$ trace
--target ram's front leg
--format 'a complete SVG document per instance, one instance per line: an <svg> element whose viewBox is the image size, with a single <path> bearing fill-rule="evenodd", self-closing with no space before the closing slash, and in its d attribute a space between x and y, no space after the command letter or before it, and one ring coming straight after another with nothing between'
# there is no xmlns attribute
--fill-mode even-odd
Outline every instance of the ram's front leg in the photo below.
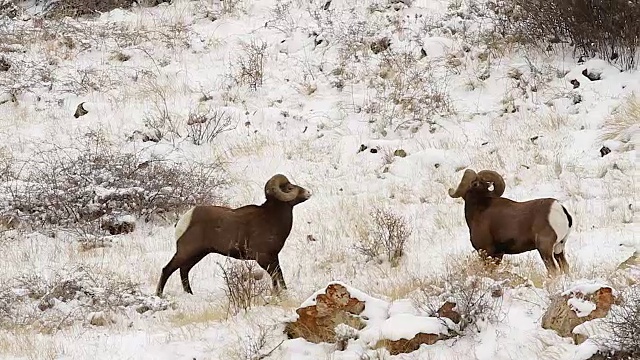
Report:
<svg viewBox="0 0 640 360"><path fill-rule="evenodd" d="M277 255L273 256L263 257L258 260L258 264L269 274L272 280L272 285L274 289L278 291L287 289L283 274L280 266L279 259Z"/></svg>

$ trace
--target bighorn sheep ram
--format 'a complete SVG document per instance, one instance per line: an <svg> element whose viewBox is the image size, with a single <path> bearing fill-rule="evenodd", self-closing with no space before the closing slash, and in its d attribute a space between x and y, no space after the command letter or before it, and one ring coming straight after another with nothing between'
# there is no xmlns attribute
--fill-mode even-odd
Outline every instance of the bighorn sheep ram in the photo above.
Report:
<svg viewBox="0 0 640 360"><path fill-rule="evenodd" d="M156 296L162 296L165 284L172 273L179 269L183 288L185 292L193 294L188 278L189 270L208 254L215 253L242 260L254 260L271 275L273 287L286 289L286 284L280 267L278 255L291 231L293 220L292 210L294 206L309 199L312 195L308 190L293 184L283 174L276 174L266 182L264 189L266 200L262 205L248 205L233 209L219 206L203 205L193 207L182 216L175 228L177 247L175 255L163 269L156 291Z"/></svg>
<svg viewBox="0 0 640 360"><path fill-rule="evenodd" d="M558 266L562 272L567 273L570 268L564 254L565 243L572 227L573 220L569 211L554 198L543 198L520 202L501 197L505 189L504 179L496 171L484 170L477 173L467 168L456 190L449 189L449 196L453 198L463 197L465 204L465 217L470 233L470 238L473 248L480 252L484 251L483 256L490 256L500 263L504 254L518 254L533 250L538 251L549 274L553 276L558 274ZM553 258L557 261L557 268Z"/></svg>

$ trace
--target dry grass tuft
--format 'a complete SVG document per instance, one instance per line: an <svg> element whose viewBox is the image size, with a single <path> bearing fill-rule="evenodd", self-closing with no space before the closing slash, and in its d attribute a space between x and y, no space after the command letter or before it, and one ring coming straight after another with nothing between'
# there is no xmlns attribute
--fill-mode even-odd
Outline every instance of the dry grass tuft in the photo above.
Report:
<svg viewBox="0 0 640 360"><path fill-rule="evenodd" d="M625 99L621 106L610 116L606 119L602 129L602 133L599 138L601 141L614 140L622 142L624 145L623 150L630 151L635 149L638 142L640 142L640 98L636 94L632 94Z"/></svg>
<svg viewBox="0 0 640 360"><path fill-rule="evenodd" d="M172 314L168 319L170 323L178 327L186 326L196 324L208 324L214 322L219 322L227 319L227 309L222 304L204 304L200 309L191 309L178 311Z"/></svg>

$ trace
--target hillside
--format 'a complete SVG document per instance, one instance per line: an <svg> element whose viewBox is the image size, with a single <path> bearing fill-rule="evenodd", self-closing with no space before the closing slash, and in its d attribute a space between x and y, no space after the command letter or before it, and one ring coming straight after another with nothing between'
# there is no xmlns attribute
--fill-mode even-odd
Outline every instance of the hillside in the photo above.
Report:
<svg viewBox="0 0 640 360"><path fill-rule="evenodd" d="M541 318L557 293L594 284L610 286L623 297L640 299L639 175L637 145L640 141L640 74L613 61L579 56L568 43L525 44L506 34L500 4L487 0L349 0L175 1L154 6L135 6L83 17L48 16L39 1L22 3L7 17L10 1L0 1L0 83L0 226L0 356L4 359L448 359L539 359L588 360L602 344L592 338L580 345L541 326ZM180 215L196 202L235 206L263 203L265 181L278 172L312 192L312 198L294 208L293 228L279 259L289 289L277 296L270 294L268 276L240 282L238 272L247 272L239 263L214 254L206 257L189 273L194 295L184 294L177 272L168 280L163 299L153 295L161 270L175 252L174 226ZM499 285L504 294L470 315L474 323L457 336L397 357L367 344L365 332L338 351L335 345L286 338L283 324L295 317L296 309L334 281L344 284L362 300L381 311L404 314L424 315L447 299L469 299L469 278L484 278L473 294L483 294ZM575 223L565 248L572 272L550 280L537 251L506 256L496 273L480 266L469 240L462 199L449 198L447 190L457 186L465 168L497 170L507 183L504 197L519 201L554 196L572 212ZM393 228L401 227L387 248L381 240ZM597 333L610 345L609 330ZM395 326L412 328L409 320Z"/></svg>

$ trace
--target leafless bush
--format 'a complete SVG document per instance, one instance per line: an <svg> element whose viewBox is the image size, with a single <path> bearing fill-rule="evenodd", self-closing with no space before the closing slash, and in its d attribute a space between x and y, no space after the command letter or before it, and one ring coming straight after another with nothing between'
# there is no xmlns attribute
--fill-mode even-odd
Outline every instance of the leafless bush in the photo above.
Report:
<svg viewBox="0 0 640 360"><path fill-rule="evenodd" d="M375 207L369 215L369 219L365 223L365 227L360 230L359 241L355 249L370 259L379 259L383 257L390 262L393 267L397 266L404 252L405 244L411 233L410 227L404 217L388 209Z"/></svg>
<svg viewBox="0 0 640 360"><path fill-rule="evenodd" d="M153 215L175 214L197 203L211 203L217 200L216 191L224 182L223 169L219 163L198 163L192 160L185 164L161 159L143 160L140 154L130 153L108 142L101 134L90 133L83 137L79 137L74 145L64 148L54 144L49 144L50 149L40 151L18 165L24 170L16 174L15 180L2 184L7 196L0 210L0 215L13 215L36 227L64 227L93 222L102 223L112 218L143 217L147 220Z"/></svg>
<svg viewBox="0 0 640 360"><path fill-rule="evenodd" d="M609 314L605 319L606 327L608 331L605 340L606 347L613 351L618 351L627 355L632 359L640 357L640 285L636 285L626 290L622 305L612 307Z"/></svg>
<svg viewBox="0 0 640 360"><path fill-rule="evenodd" d="M442 283L434 284L430 287L421 287L422 293L414 301L417 307L434 316L438 317L437 309L446 301L456 303L455 310L460 316L460 321L456 329L451 330L463 332L471 326L478 330L481 323L486 322L496 323L502 320L502 298L504 281L493 280L491 272L486 263L475 255L471 257L466 257L460 261L454 261L447 266L447 270L439 279ZM440 293L434 296L433 289L440 289Z"/></svg>
<svg viewBox="0 0 640 360"><path fill-rule="evenodd" d="M222 1L222 13L225 14L233 15L238 13L238 12L242 11L244 5L243 0L226 0Z"/></svg>
<svg viewBox="0 0 640 360"><path fill-rule="evenodd" d="M371 86L375 89L375 94L363 110L371 115L371 122L376 124L381 132L385 132L388 127L392 127L392 131L411 126L419 126L425 123L433 124L433 116L453 113L453 108L449 95L445 88L444 81L433 76L433 70L428 62L420 62L410 53L398 52L390 50L385 50L375 76L371 82Z"/></svg>
<svg viewBox="0 0 640 360"><path fill-rule="evenodd" d="M578 0L574 1L554 0L507 0L492 2L492 9L498 17L506 34L510 35L519 41L531 44L544 44L564 42L569 43L579 55L588 57L599 56L610 61L616 62L626 69L636 68L638 59L637 52L640 42L640 24L636 21L640 14L640 4L634 1L619 0L605 1Z"/></svg>
<svg viewBox="0 0 640 360"><path fill-rule="evenodd" d="M268 358L283 342L282 341L274 347L269 350L268 344L269 345L273 334L277 333L276 326L257 325L257 330L248 332L245 336L239 336L238 340L240 347L239 349L233 349L230 355L231 359L236 360L260 360Z"/></svg>
<svg viewBox="0 0 640 360"><path fill-rule="evenodd" d="M275 29L279 31L288 36L291 36L293 32L296 27L296 21L293 17L291 11L292 8L298 8L296 7L301 4L295 4L296 0L277 0L273 8L270 10L272 17L267 23L267 27Z"/></svg>
<svg viewBox="0 0 640 360"><path fill-rule="evenodd" d="M68 16L72 18L89 15L97 15L119 8L126 9L130 7L133 2L132 0L46 0L43 5L47 18L62 18Z"/></svg>
<svg viewBox="0 0 640 360"><path fill-rule="evenodd" d="M11 329L17 326L32 326L44 332L53 332L79 321L84 321L90 312L105 311L111 313L120 313L125 312L129 309L141 313L151 310L155 311L167 309L168 305L166 301L145 295L140 290L139 285L112 273L97 275L87 268L81 266L68 269L61 269L56 271L50 276L45 278L39 274L28 274L4 281L0 287L0 328L7 328ZM62 302L66 306L59 306Z"/></svg>
<svg viewBox="0 0 640 360"><path fill-rule="evenodd" d="M187 135L195 145L200 145L204 143L210 143L221 133L235 129L236 125L233 122L231 116L227 114L222 110L208 108L205 110L190 111L187 122Z"/></svg>
<svg viewBox="0 0 640 360"><path fill-rule="evenodd" d="M0 19L4 17L13 18L17 16L19 12L19 9L14 0L0 0Z"/></svg>
<svg viewBox="0 0 640 360"><path fill-rule="evenodd" d="M262 40L258 41L253 38L250 42L241 44L242 54L236 58L235 65L236 69L234 79L237 84L242 85L249 85L249 87L255 90L257 87L262 85L264 76L264 64L266 56L267 43Z"/></svg>
<svg viewBox="0 0 640 360"><path fill-rule="evenodd" d="M271 292L271 286L270 277L265 277L262 269L253 261L242 261L226 259L224 265L220 265L225 286L224 290L228 301L228 314L236 315L242 311L245 311L255 306L266 304L266 298Z"/></svg>

